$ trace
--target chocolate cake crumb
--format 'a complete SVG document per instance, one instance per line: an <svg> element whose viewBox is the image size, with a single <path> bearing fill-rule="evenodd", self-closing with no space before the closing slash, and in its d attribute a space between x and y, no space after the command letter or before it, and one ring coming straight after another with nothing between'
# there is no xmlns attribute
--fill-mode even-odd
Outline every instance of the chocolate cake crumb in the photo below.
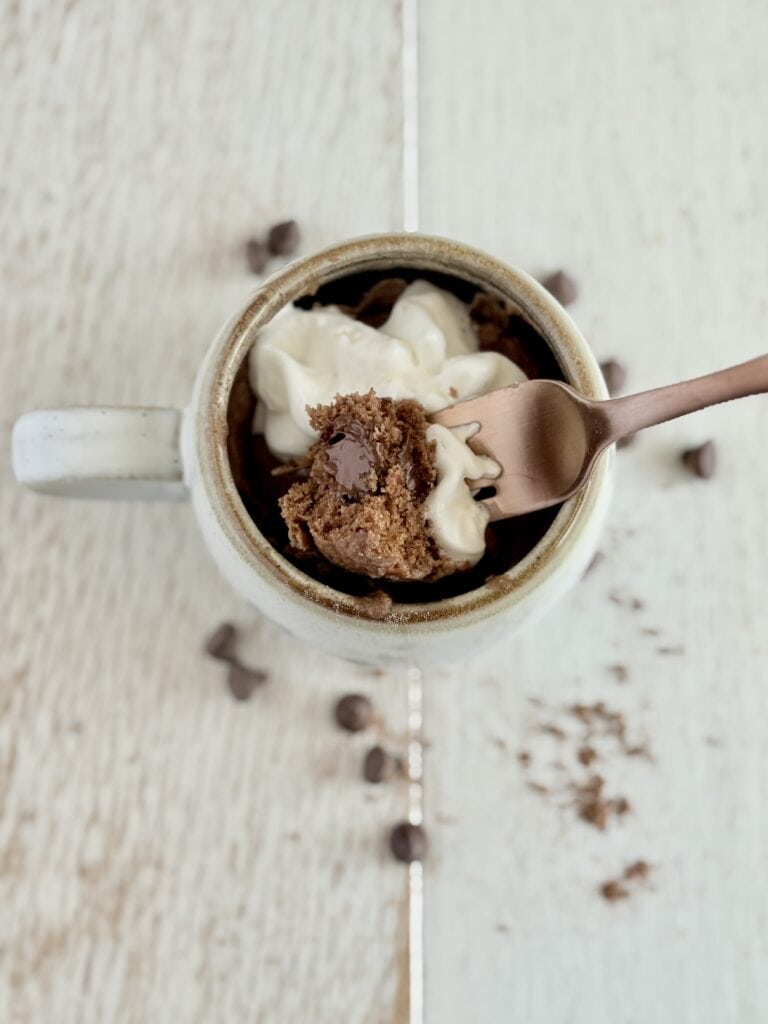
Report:
<svg viewBox="0 0 768 1024"><path fill-rule="evenodd" d="M610 902L628 898L631 894L631 889L639 883L647 880L652 869L651 865L644 860L637 860L626 867L621 876L602 883L599 887L599 891L603 898Z"/></svg>
<svg viewBox="0 0 768 1024"><path fill-rule="evenodd" d="M391 596L383 590L377 590L369 595L358 597L355 602L359 610L363 613L365 617L374 620L383 620L389 617L393 607L394 602Z"/></svg>
<svg viewBox="0 0 768 1024"><path fill-rule="evenodd" d="M600 885L599 890L600 894L606 901L613 902L628 898L630 894L628 889L621 881L614 879L606 882Z"/></svg>
<svg viewBox="0 0 768 1024"><path fill-rule="evenodd" d="M580 763L586 767L589 767L598 757L597 751L591 746L586 744L581 746L577 752L577 758Z"/></svg>
<svg viewBox="0 0 768 1024"><path fill-rule="evenodd" d="M605 779L599 775L593 775L585 782L581 784L574 784L572 788L574 794L578 816L584 821L601 830L605 830L611 816L622 816L630 811L630 805L625 797L607 798L604 795Z"/></svg>
<svg viewBox="0 0 768 1024"><path fill-rule="evenodd" d="M309 409L310 424L320 437L308 452L311 462L308 479L294 484L279 503L287 527L294 552L319 553L334 565L372 578L396 581L433 580L463 567L441 556L430 530L423 504L436 482L436 458L434 446L426 437L428 422L423 409L417 401L380 398L371 390L366 394L337 396L333 403Z"/></svg>
<svg viewBox="0 0 768 1024"><path fill-rule="evenodd" d="M645 880L649 876L651 869L650 864L643 860L638 860L629 865L624 872L624 878L628 880L637 879Z"/></svg>

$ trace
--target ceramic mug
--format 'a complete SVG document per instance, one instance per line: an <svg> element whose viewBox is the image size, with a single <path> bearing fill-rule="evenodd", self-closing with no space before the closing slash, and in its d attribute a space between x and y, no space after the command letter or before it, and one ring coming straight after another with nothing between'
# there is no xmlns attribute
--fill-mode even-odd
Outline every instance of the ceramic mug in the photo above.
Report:
<svg viewBox="0 0 768 1024"><path fill-rule="evenodd" d="M13 465L18 481L40 492L77 497L191 499L203 537L219 567L235 589L267 617L305 641L352 660L373 663L407 662L417 664L463 657L510 634L548 608L578 580L594 553L609 500L612 454L603 457L586 487L562 506L546 534L525 557L492 583L452 598L421 604L396 604L386 621L365 618L356 599L306 576L267 541L249 515L235 486L227 457L227 404L235 375L261 329L282 307L326 282L355 273L405 267L449 273L509 300L546 340L569 383L588 398L607 398L602 375L583 337L560 305L531 277L465 245L437 237L397 234L355 239L290 264L265 281L246 308L223 328L210 347L198 374L191 404L184 410L156 408L76 408L30 412L16 422L13 437Z"/></svg>

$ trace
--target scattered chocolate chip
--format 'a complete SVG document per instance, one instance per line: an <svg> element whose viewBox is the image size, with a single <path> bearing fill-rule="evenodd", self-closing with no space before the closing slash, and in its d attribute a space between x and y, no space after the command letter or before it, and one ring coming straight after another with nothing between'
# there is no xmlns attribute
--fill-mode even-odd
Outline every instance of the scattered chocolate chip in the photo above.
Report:
<svg viewBox="0 0 768 1024"><path fill-rule="evenodd" d="M389 780L396 774L400 766L399 760L378 744L369 749L365 756L363 764L363 776L366 781L376 784Z"/></svg>
<svg viewBox="0 0 768 1024"><path fill-rule="evenodd" d="M396 859L405 863L410 863L423 860L426 853L427 845L426 833L422 826L412 824L408 822L403 822L393 828L390 834L390 848L393 855Z"/></svg>
<svg viewBox="0 0 768 1024"><path fill-rule="evenodd" d="M257 239L253 238L246 243L246 257L249 268L251 272L257 275L262 275L265 271L269 262L270 254L267 245Z"/></svg>
<svg viewBox="0 0 768 1024"><path fill-rule="evenodd" d="M541 280L542 286L553 295L554 298L564 306L572 304L578 297L578 288L576 282L563 269L552 273Z"/></svg>
<svg viewBox="0 0 768 1024"><path fill-rule="evenodd" d="M601 363L600 368L606 384L609 394L613 396L622 391L626 385L627 373L625 367L621 363L614 359L610 359Z"/></svg>
<svg viewBox="0 0 768 1024"><path fill-rule="evenodd" d="M596 750L589 745L583 745L577 752L577 758L581 764L588 767L596 760L598 756Z"/></svg>
<svg viewBox="0 0 768 1024"><path fill-rule="evenodd" d="M531 765L532 759L531 754L527 751L520 751L517 756L518 761L523 768L527 768Z"/></svg>
<svg viewBox="0 0 768 1024"><path fill-rule="evenodd" d="M619 881L614 879L603 883L599 888L600 895L607 901L612 902L628 898L630 894L626 886Z"/></svg>
<svg viewBox="0 0 768 1024"><path fill-rule="evenodd" d="M248 668L237 662L232 662L228 668L227 684L232 696L239 701L244 701L249 699L255 689L266 681L268 675L262 670Z"/></svg>
<svg viewBox="0 0 768 1024"><path fill-rule="evenodd" d="M300 230L295 220L289 220L275 225L268 231L267 244L270 253L276 256L291 256L296 252L300 244L301 238Z"/></svg>
<svg viewBox="0 0 768 1024"><path fill-rule="evenodd" d="M714 443L710 440L699 446L682 452L681 459L686 468L694 475L702 479L708 479L713 476L716 466L716 448Z"/></svg>
<svg viewBox="0 0 768 1024"><path fill-rule="evenodd" d="M208 639L205 645L205 650L211 657L225 661L232 661L235 657L236 629L231 623L225 622L220 625Z"/></svg>
<svg viewBox="0 0 768 1024"><path fill-rule="evenodd" d="M334 712L335 718L340 727L350 732L358 732L364 730L370 725L373 718L373 705L368 697L360 694L348 694L338 700Z"/></svg>

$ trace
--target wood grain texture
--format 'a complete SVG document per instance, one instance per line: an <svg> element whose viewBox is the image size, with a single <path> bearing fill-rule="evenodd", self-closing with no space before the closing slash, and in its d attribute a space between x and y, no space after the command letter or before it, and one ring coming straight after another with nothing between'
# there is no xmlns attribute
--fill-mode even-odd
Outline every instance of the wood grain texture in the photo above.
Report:
<svg viewBox="0 0 768 1024"><path fill-rule="evenodd" d="M190 393L196 368L213 333L256 285L245 268L244 240L283 216L301 220L307 251L353 234L398 227L400 216L399 28L395 3L308 5L299 0L175 4L24 1L3 11L2 268L0 379L0 604L0 1019L9 1024L61 1022L388 1022L401 1016L404 990L405 876L384 851L386 828L406 812L405 787L364 788L359 763L370 737L350 739L336 731L329 714L335 695L356 687L374 695L393 744L402 741L406 712L405 679L372 675L306 651L254 617L229 594L203 552L188 508L61 503L24 493L10 480L9 433L15 416L42 405L92 402L182 404ZM225 694L222 668L200 654L205 634L227 616L242 622L253 659L271 672L270 684L242 706Z"/></svg>
<svg viewBox="0 0 768 1024"><path fill-rule="evenodd" d="M763 795L768 784L767 599L768 531L766 527L768 400L752 399L653 430L619 455L616 495L601 564L548 620L498 653L426 679L426 803L433 853L426 870L427 1021L542 1024L757 1024L768 1016L768 924L764 864L768 822ZM563 266L577 276L583 293L572 312L599 356L624 360L633 390L665 383L757 355L768 349L768 238L767 22L761 5L744 0L733 5L565 3L422 2L422 228L463 238L538 273ZM625 712L630 729L649 738L655 761L612 756L598 765L608 784L631 799L634 812L602 834L584 823L557 796L543 797L526 786L555 759L568 759L567 777L573 777L575 747L538 731L551 711L530 705L529 696L558 707L574 700L603 700ZM607 904L595 887L641 856L655 865L651 884L623 902ZM715 437L720 455L719 475L708 484L685 476L677 461L681 447ZM528 773L515 760L522 748L535 758ZM610 665L626 664L629 678L620 683Z"/></svg>

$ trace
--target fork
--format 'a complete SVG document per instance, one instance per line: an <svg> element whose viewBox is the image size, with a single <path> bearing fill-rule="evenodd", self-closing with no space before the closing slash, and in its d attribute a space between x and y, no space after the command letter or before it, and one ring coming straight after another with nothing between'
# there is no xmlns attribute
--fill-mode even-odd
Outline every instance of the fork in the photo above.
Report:
<svg viewBox="0 0 768 1024"><path fill-rule="evenodd" d="M432 415L431 422L449 427L471 424L479 426L468 442L472 449L495 460L502 468L496 477L467 481L479 500L488 510L492 521L520 515L557 504L573 495L586 484L602 452L615 442L637 431L725 401L768 391L768 354L744 363L694 379L624 397L601 401L587 399L562 382L546 380L527 381L458 403Z"/></svg>

